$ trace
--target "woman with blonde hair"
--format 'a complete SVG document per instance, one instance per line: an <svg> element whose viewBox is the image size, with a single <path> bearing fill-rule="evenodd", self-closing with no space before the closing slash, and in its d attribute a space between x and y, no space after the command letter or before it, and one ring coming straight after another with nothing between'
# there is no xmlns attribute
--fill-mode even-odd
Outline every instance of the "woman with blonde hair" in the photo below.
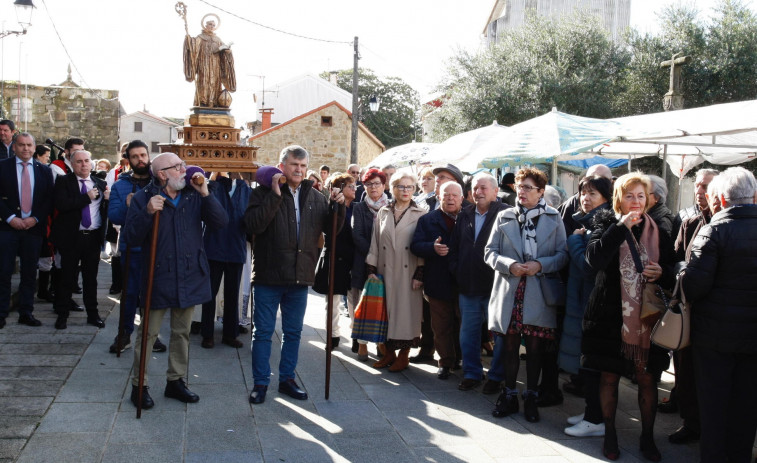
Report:
<svg viewBox="0 0 757 463"><path fill-rule="evenodd" d="M649 333L662 314L649 305L642 305L642 295L647 284L659 284L668 289L672 286L674 278L672 267L672 244L667 236L647 213L652 186L648 176L636 171L619 177L614 184L612 203L613 210L599 211L594 218L595 229L587 245L586 260L591 269L597 272L595 283L584 315L582 347L583 367L601 372L599 395L605 429L603 452L610 461L620 458L615 421L618 398L618 386L621 375L635 375L638 385L638 398L642 427L640 448L645 459L658 462L662 457L653 440L653 431L657 401L657 377L669 364L668 352L652 344Z"/></svg>
<svg viewBox="0 0 757 463"><path fill-rule="evenodd" d="M409 349L417 346L421 330L423 294L421 290L422 286L423 259L411 253L410 247L418 219L425 214L425 210L416 205L412 199L416 186L416 177L409 172L396 172L391 179L393 201L379 210L373 225L373 232L369 252L366 259L368 278L376 278L377 273L384 277L388 330L383 359L373 364L375 368L389 367L390 372L400 372L409 366Z"/></svg>

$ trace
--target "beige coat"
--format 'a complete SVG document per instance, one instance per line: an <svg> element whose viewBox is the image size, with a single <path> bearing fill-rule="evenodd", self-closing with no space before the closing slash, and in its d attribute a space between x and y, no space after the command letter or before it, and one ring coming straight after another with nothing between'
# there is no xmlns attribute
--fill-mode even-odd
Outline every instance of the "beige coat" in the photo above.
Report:
<svg viewBox="0 0 757 463"><path fill-rule="evenodd" d="M376 267L379 273L384 277L388 318L388 339L401 340L411 340L420 336L422 316L422 289L412 290L412 277L417 267L424 264L424 260L411 253L410 246L418 219L427 212L411 202L410 208L395 227L392 209L386 205L380 209L374 222L370 249L365 263Z"/></svg>

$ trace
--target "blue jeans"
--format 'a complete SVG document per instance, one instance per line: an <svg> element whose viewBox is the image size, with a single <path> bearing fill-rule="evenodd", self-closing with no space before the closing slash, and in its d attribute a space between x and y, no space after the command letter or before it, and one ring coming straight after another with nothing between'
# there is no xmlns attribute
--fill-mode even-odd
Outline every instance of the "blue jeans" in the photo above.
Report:
<svg viewBox="0 0 757 463"><path fill-rule="evenodd" d="M130 250L129 263L129 269L126 268L127 258L127 252L125 249L122 254L121 263L123 272L128 272L128 277L125 300L121 306L124 313L123 317L124 323L124 333L130 336L134 329L134 321L140 297L141 269L141 251Z"/></svg>
<svg viewBox="0 0 757 463"><path fill-rule="evenodd" d="M279 382L295 378L294 372L297 364L300 341L307 301L307 286L299 285L268 285L254 284L253 289L254 307L252 341L251 351L252 357L252 372L255 385L266 385L270 383L271 370L270 365L271 343L275 328L277 312L280 305L282 322L282 331L281 358L279 364Z"/></svg>
<svg viewBox="0 0 757 463"><path fill-rule="evenodd" d="M487 319L489 296L470 296L460 293L459 298L459 305L461 318L460 337L460 345L462 354L464 378L479 380L483 379L483 365L481 361L481 326ZM488 379L496 381L504 380L503 350L504 346L500 336L496 336L495 341L494 351L491 363L491 367L488 373Z"/></svg>

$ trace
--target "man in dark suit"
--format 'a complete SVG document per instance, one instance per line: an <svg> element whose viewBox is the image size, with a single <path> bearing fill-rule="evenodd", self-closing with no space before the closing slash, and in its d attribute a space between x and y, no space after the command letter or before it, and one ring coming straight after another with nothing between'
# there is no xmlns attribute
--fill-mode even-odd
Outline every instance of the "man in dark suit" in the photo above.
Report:
<svg viewBox="0 0 757 463"><path fill-rule="evenodd" d="M481 357L482 338L481 333L482 323L486 321L489 301L493 286L494 270L484 262L484 250L498 213L510 206L497 200L497 181L491 174L479 173L473 178L473 193L476 208L465 208L458 216L450 241L450 269L457 281L459 292L459 304L461 316L460 339L463 362L463 380L458 384L458 389L465 391L478 387L484 378ZM483 394L491 394L499 392L499 386L504 377L503 362L498 358L501 354L501 343L496 343L487 381L482 389Z"/></svg>
<svg viewBox="0 0 757 463"><path fill-rule="evenodd" d="M35 148L35 140L29 133L21 133L16 138L14 145L16 156L0 161L0 276L0 328L4 327L9 310L11 289L11 276L14 269L16 255L20 256L21 268L19 322L30 326L41 326L40 322L32 315L33 307L37 263L42 242L47 226L47 218L51 211L51 202L53 187L52 170L32 158Z"/></svg>
<svg viewBox="0 0 757 463"><path fill-rule="evenodd" d="M431 327L434 335L434 348L440 356L437 373L438 379L447 379L450 375L450 370L459 368L461 357L459 338L460 316L458 305L457 286L449 268L448 247L452 230L463 203L463 189L457 182L447 182L441 188L441 207L428 213L419 219L414 234L410 250L416 255L424 258L426 264L423 277L424 293L429 302Z"/></svg>
<svg viewBox="0 0 757 463"><path fill-rule="evenodd" d="M105 326L97 311L97 279L100 251L104 241L107 212L107 200L109 192L105 181L90 175L92 168L91 154L84 150L73 151L71 158L73 172L56 179L54 191L55 206L59 214L52 225L51 240L60 254L62 277L56 293L54 306L58 317L55 324L56 329L66 329L69 312L71 295L76 282L77 267L80 262L83 284L83 297L87 315L87 323L102 329Z"/></svg>

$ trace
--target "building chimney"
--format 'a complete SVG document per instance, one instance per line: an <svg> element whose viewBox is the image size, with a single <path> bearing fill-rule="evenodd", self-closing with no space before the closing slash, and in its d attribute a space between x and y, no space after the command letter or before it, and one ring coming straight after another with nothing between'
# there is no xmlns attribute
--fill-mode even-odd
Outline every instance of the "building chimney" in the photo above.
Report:
<svg viewBox="0 0 757 463"><path fill-rule="evenodd" d="M265 108L260 110L261 114L262 123L261 126L261 131L264 131L270 128L271 128L271 117L273 112L273 108Z"/></svg>
<svg viewBox="0 0 757 463"><path fill-rule="evenodd" d="M337 80L338 72L336 71L330 71L329 76L329 82L334 85L337 85Z"/></svg>

